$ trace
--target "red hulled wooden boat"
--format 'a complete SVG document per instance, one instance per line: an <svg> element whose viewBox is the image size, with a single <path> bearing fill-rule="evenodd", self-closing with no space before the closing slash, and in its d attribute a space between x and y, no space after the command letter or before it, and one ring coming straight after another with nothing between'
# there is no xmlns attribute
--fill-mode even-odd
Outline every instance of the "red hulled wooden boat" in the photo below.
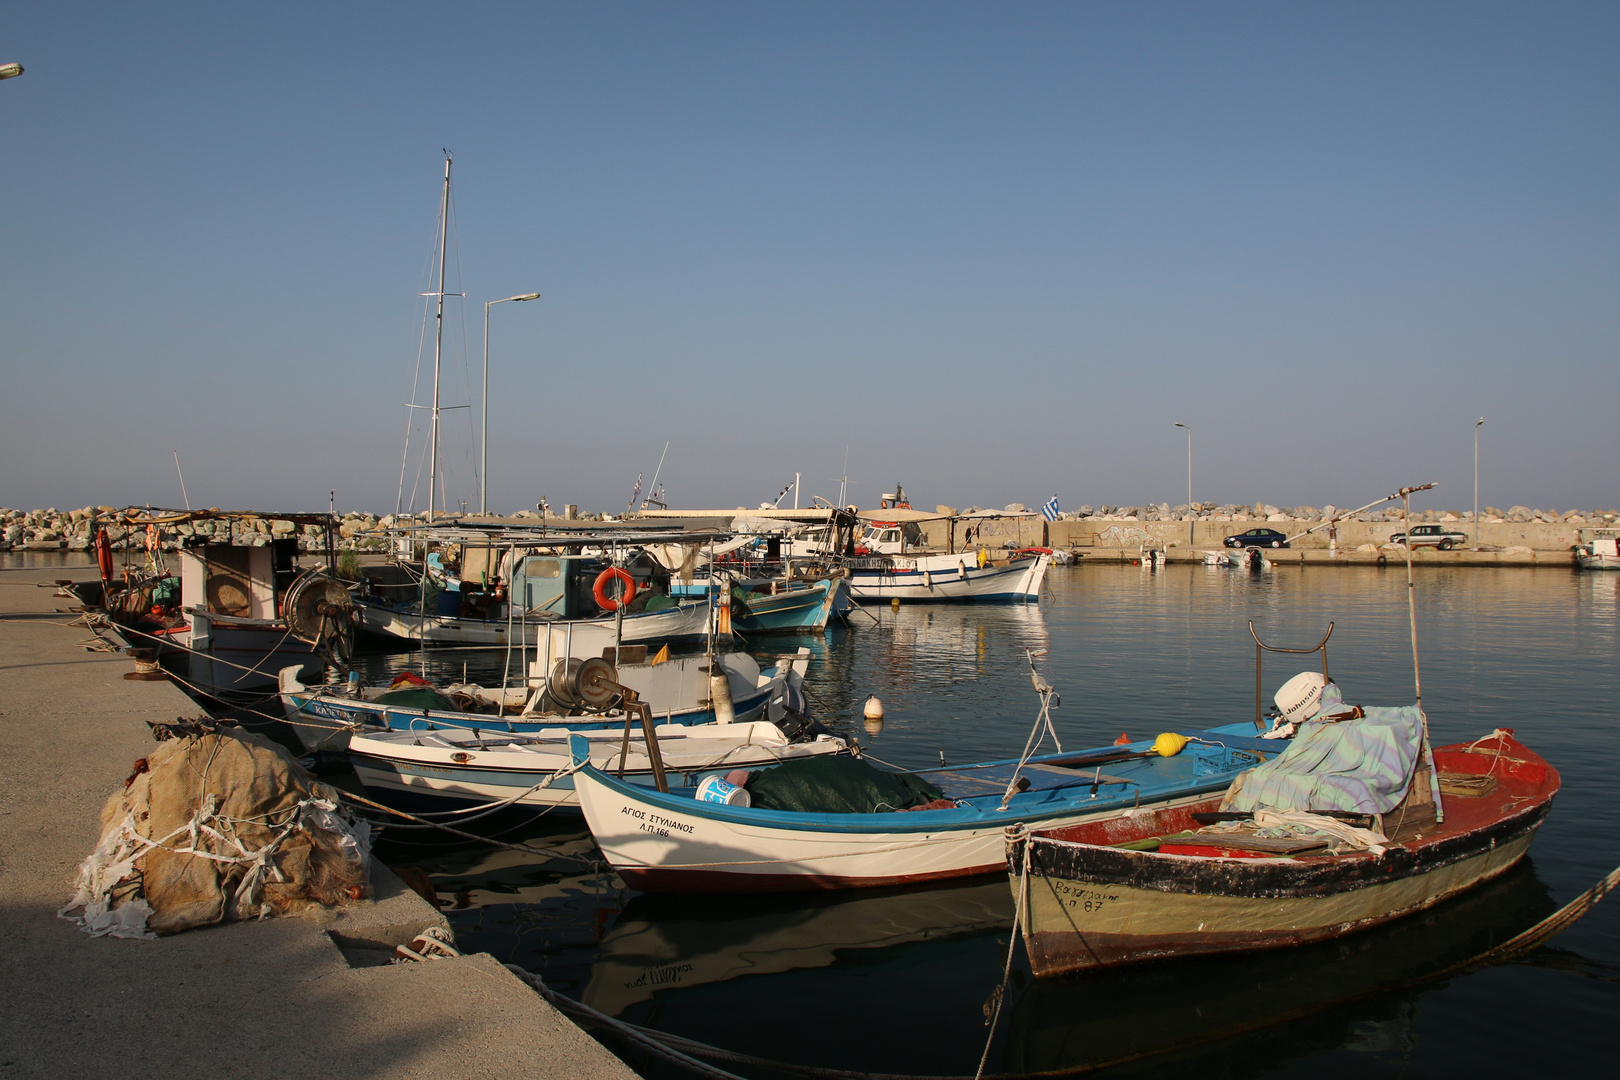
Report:
<svg viewBox="0 0 1620 1080"><path fill-rule="evenodd" d="M1438 748L1432 753L1444 810L1437 821L1427 768L1419 770L1404 801L1392 811L1362 823L1388 838L1381 852L1363 849L1335 855L1321 839L1278 838L1249 826L1204 826L1219 809L1219 799L1042 831L1008 829L1007 860L1031 965L1037 977L1166 957L1276 948L1343 936L1428 908L1502 874L1523 857L1561 785L1558 771L1504 730L1475 742Z"/></svg>

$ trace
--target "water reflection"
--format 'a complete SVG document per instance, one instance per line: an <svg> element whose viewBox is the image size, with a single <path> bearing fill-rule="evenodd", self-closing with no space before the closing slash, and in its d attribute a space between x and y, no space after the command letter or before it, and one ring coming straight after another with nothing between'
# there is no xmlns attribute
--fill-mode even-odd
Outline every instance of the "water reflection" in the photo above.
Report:
<svg viewBox="0 0 1620 1080"><path fill-rule="evenodd" d="M887 949L1006 929L1014 917L1011 893L1004 880L982 880L952 887L887 893L833 894L816 897L693 897L641 895L630 901L602 943L582 1000L606 1014L620 1016L631 1007L652 1001L656 994L748 978L828 967L853 950Z"/></svg>

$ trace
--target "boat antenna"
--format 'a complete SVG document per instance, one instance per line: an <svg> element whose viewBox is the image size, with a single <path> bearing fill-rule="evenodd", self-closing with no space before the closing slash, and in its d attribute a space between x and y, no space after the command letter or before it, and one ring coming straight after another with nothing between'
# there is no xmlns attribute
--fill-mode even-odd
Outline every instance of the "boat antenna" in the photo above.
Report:
<svg viewBox="0 0 1620 1080"><path fill-rule="evenodd" d="M1413 492L1434 489L1438 484L1432 483L1401 488L1398 493L1403 503L1403 523L1409 621L1414 669L1415 698L1422 725L1423 751L1428 765L1432 797L1438 824L1445 819L1433 760L1432 745L1426 713L1422 706L1421 680L1415 604L1415 589L1413 575L1413 547L1411 542L1410 497Z"/></svg>
<svg viewBox="0 0 1620 1080"><path fill-rule="evenodd" d="M177 449L172 451L174 458L182 492L183 498L187 511L190 512L191 508L189 502L189 498L186 492Z"/></svg>

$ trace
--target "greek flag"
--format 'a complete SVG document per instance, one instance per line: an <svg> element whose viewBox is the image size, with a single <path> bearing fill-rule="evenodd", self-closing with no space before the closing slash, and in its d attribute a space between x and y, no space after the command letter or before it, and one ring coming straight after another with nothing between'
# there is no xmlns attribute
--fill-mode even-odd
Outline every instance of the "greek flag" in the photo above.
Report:
<svg viewBox="0 0 1620 1080"><path fill-rule="evenodd" d="M1052 498L1042 506L1041 511L1044 518L1048 521L1056 521L1059 517L1059 512L1058 498L1055 493Z"/></svg>

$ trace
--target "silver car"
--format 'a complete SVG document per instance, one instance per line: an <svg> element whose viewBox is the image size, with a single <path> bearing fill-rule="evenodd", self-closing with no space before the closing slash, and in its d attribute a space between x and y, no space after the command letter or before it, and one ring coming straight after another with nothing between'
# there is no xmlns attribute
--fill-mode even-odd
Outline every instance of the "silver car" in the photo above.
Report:
<svg viewBox="0 0 1620 1080"><path fill-rule="evenodd" d="M1443 525L1428 524L1411 527L1410 546L1414 548L1421 546L1435 546L1441 550L1449 550L1455 547L1469 544L1471 538L1465 533L1450 529ZM1397 533L1390 537L1391 544L1408 544L1407 534Z"/></svg>

